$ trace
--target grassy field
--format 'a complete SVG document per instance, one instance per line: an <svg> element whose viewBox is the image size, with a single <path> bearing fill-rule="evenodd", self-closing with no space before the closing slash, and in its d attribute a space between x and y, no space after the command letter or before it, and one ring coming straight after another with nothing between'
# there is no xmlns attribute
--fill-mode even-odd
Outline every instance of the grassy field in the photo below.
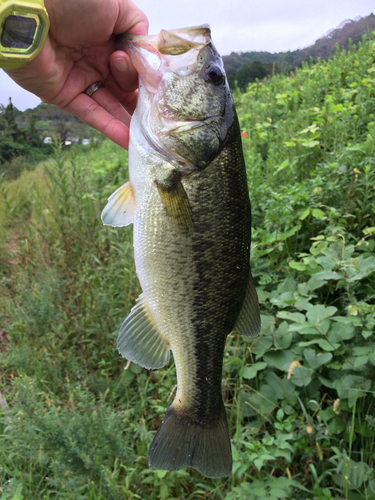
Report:
<svg viewBox="0 0 375 500"><path fill-rule="evenodd" d="M252 268L261 304L262 336L247 342L235 332L228 339L224 363L223 392L232 440L234 465L231 477L215 480L208 479L191 469L170 473L147 469L148 448L165 411L172 401L176 381L173 361L159 371L146 371L120 357L116 349L117 330L140 292L133 263L132 229L103 227L99 217L109 195L127 180L127 152L107 141L88 151L79 147L68 153L57 150L54 158L21 175L16 181L0 183L0 392L0 500L55 499L221 499L225 500L290 499L375 499L375 287L375 42L367 39L359 48L337 53L332 60L304 66L290 77L276 76L235 95L241 125L253 216Z"/></svg>

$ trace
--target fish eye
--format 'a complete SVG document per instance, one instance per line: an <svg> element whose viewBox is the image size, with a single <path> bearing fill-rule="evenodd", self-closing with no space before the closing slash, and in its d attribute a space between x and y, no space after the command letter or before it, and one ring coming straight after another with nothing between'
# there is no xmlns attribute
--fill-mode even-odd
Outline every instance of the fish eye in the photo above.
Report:
<svg viewBox="0 0 375 500"><path fill-rule="evenodd" d="M206 81L211 82L215 85L217 85L221 84L224 80L224 76L219 66L218 66L214 64L210 64L204 71L205 79Z"/></svg>

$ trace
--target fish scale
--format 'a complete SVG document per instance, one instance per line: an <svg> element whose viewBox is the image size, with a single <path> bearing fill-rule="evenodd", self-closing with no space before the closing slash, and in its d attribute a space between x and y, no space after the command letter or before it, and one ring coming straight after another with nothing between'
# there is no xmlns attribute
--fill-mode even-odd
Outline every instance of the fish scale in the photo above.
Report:
<svg viewBox="0 0 375 500"><path fill-rule="evenodd" d="M120 329L117 347L123 356L147 368L156 369L168 362L170 349L173 353L177 377L177 390L173 403L168 409L150 447L149 467L165 470L176 470L190 466L209 477L220 477L230 474L232 465L230 439L221 391L222 363L227 335L235 329L246 336L258 335L260 327L259 306L250 270L251 213L239 126L221 59L213 45L207 26L182 30L161 31L160 36L121 38L120 47L127 51L134 65L141 75L138 102L130 127L129 164L130 181L111 196L102 216L104 223L116 226L134 223L134 253L137 273L143 292ZM154 51L149 62L147 53L151 45ZM155 54L159 54L160 66L156 64Z"/></svg>

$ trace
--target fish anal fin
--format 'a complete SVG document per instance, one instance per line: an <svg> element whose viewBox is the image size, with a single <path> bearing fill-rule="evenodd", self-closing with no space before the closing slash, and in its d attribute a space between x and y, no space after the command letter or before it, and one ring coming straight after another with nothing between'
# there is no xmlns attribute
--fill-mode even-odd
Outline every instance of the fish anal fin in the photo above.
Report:
<svg viewBox="0 0 375 500"><path fill-rule="evenodd" d="M259 304L254 282L250 271L249 275L245 296L241 310L233 329L245 336L253 337L258 335L260 332L261 324L259 308Z"/></svg>
<svg viewBox="0 0 375 500"><path fill-rule="evenodd" d="M181 181L181 177L180 173L176 171L172 171L165 180L155 180L155 182L164 208L169 218L171 226L178 231L189 231L193 229L193 225L192 212L189 200L183 185Z"/></svg>
<svg viewBox="0 0 375 500"><path fill-rule="evenodd" d="M203 475L210 478L216 478L230 475L232 471L232 460L231 447L224 404L218 414L203 418L192 417L180 411L172 404L167 411L150 447L149 456L149 464L150 468L161 470L176 471L190 466L196 469Z"/></svg>
<svg viewBox="0 0 375 500"><path fill-rule="evenodd" d="M103 224L117 227L126 226L134 222L135 210L135 201L132 186L129 181L118 189L109 197L108 202L103 211L101 216Z"/></svg>
<svg viewBox="0 0 375 500"><path fill-rule="evenodd" d="M156 369L162 367L169 361L170 355L170 349L169 344L165 338L161 335L154 322L143 294L141 294L137 300L137 302L121 326L117 342L117 346L118 350L123 357L134 362L147 369Z"/></svg>

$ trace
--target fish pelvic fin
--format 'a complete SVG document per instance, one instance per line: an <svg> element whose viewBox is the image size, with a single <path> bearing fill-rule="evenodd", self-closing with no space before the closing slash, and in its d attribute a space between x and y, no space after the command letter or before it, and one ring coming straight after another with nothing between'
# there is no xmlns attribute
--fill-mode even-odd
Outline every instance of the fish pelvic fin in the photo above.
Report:
<svg viewBox="0 0 375 500"><path fill-rule="evenodd" d="M259 335L261 328L261 321L260 317L259 304L254 282L250 271L244 300L239 316L233 329L234 330L246 336L253 337Z"/></svg>
<svg viewBox="0 0 375 500"><path fill-rule="evenodd" d="M126 226L134 222L135 210L135 201L132 186L129 181L118 189L109 197L108 202L103 211L101 216L103 224L118 227Z"/></svg>
<svg viewBox="0 0 375 500"><path fill-rule="evenodd" d="M204 476L211 478L216 478L230 475L232 471L232 461L231 446L225 410L223 403L218 414L200 419L189 415L176 408L172 404L167 411L150 447L149 456L149 467L153 469L173 471L183 469L189 466L197 470Z"/></svg>
<svg viewBox="0 0 375 500"><path fill-rule="evenodd" d="M147 369L156 369L162 367L169 361L170 355L170 349L169 344L166 339L162 336L154 322L143 294L138 297L136 305L132 308L130 313L122 324L117 341L117 348L121 355L127 359L132 361Z"/></svg>

